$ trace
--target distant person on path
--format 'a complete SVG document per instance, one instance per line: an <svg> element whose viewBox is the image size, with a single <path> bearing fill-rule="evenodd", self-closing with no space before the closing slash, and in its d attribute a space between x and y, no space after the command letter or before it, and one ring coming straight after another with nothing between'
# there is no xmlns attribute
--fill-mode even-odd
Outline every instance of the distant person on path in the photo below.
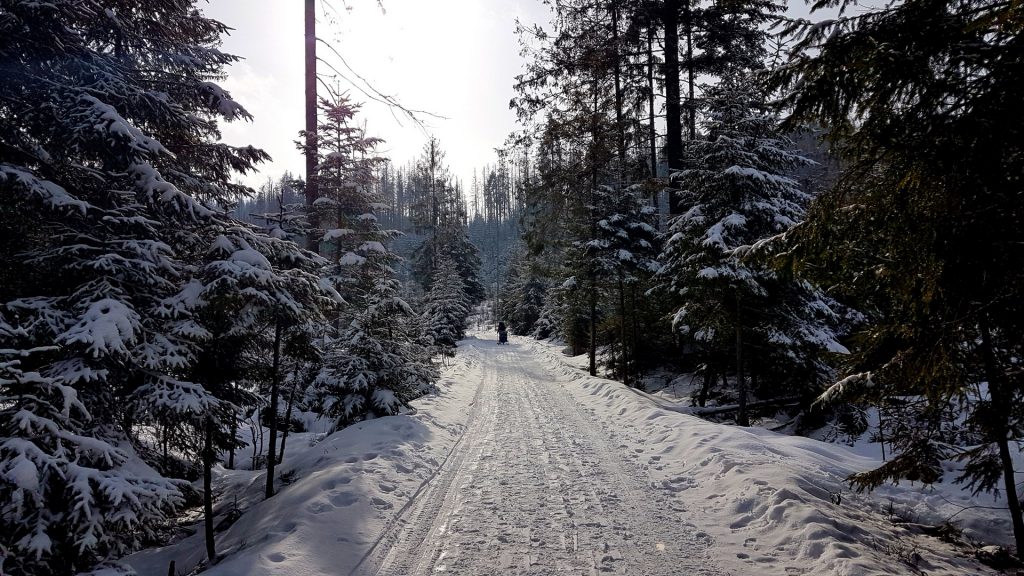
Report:
<svg viewBox="0 0 1024 576"><path fill-rule="evenodd" d="M503 322L499 322L497 330L499 338L498 343L501 344L503 343L506 344L508 343L507 336L507 331L506 326Z"/></svg>

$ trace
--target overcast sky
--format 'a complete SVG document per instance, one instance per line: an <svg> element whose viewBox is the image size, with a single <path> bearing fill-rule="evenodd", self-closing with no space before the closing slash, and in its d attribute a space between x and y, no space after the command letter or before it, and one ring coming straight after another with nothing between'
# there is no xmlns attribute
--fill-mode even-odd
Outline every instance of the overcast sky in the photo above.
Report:
<svg viewBox="0 0 1024 576"><path fill-rule="evenodd" d="M514 32L515 20L546 22L548 11L538 0L383 0L383 12L375 0L347 0L348 11L343 0L318 1L320 12L318 35L336 49L354 69L382 92L393 95L407 107L430 111L448 119L427 119L430 131L441 140L450 168L469 185L473 169L494 161L494 150L515 127L515 118L507 103L513 97L512 82L522 65ZM303 0L211 0L203 9L205 13L235 29L225 40L223 49L246 59L230 68L223 86L256 117L252 123L237 122L223 127L224 140L232 144L252 144L269 152L274 161L263 168L261 176L246 179L253 186L288 169L302 175L305 163L293 144L304 125L303 93ZM427 136L404 117L399 123L386 107L368 101L363 110L369 134L385 138L384 152L399 164L417 156ZM337 59L322 44L318 49L322 57L336 63ZM334 73L321 64L318 71L327 79ZM350 94L360 102L368 99L352 88ZM327 4L337 8L337 12L322 12Z"/></svg>

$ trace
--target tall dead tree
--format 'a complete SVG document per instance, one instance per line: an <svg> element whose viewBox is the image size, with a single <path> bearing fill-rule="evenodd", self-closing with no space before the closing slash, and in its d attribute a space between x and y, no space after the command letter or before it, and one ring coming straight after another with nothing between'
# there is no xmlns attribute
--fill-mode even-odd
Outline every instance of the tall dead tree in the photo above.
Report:
<svg viewBox="0 0 1024 576"><path fill-rule="evenodd" d="M317 149L317 105L316 36L315 0L305 0L305 7L305 144L306 174L305 200L307 211L311 218L313 213L312 207L318 196L318 191L316 183ZM307 239L307 248L311 250L317 250L317 244L315 233L311 233ZM312 228L316 228L316 223L311 221Z"/></svg>

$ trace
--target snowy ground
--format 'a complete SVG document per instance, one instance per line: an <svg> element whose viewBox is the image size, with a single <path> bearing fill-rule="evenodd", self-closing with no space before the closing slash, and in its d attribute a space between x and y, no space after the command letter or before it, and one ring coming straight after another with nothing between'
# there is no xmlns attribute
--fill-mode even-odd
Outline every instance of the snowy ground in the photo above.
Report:
<svg viewBox="0 0 1024 576"><path fill-rule="evenodd" d="M223 507L236 498L246 514L218 535L218 549L227 557L204 573L225 576L293 575L562 574L704 575L789 574L904 574L957 575L993 573L960 557L964 552L893 522L888 509L912 511L916 519L937 513L921 493L905 485L868 497L846 493L842 479L852 471L868 468L873 460L839 446L752 429L718 425L659 406L658 400L613 382L583 375L574 359L564 359L553 345L514 338L510 346L497 346L488 335L463 341L454 366L446 370L440 394L415 402L416 413L366 422L321 439L314 435L296 436L281 471L293 481L271 500L260 501L262 473L220 470L217 484ZM189 573L203 558L201 531L171 546L137 554L126 560L143 576L166 574L168 562L175 559L179 573ZM980 523L985 517L972 510L962 515Z"/></svg>

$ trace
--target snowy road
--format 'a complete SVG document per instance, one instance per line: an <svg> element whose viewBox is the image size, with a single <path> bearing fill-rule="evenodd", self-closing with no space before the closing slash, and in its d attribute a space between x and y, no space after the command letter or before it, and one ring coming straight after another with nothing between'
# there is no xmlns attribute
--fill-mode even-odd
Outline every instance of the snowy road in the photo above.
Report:
<svg viewBox="0 0 1024 576"><path fill-rule="evenodd" d="M709 562L710 537L688 522L690 514L653 487L645 472L603 434L601 427L577 405L538 359L515 344L498 347L493 341L469 340L465 345L479 349L481 379L466 430L446 460L352 573L396 576L446 573L463 575L520 574L559 574L708 575L725 574Z"/></svg>
<svg viewBox="0 0 1024 576"><path fill-rule="evenodd" d="M971 534L1009 533L1008 521L992 503L967 499L958 491L934 492L915 486L880 487L876 495L849 493L843 480L851 473L880 463L839 445L752 428L719 425L672 410L664 401L609 380L585 376L583 358L566 358L554 344L514 339L509 347L471 337L460 343L458 356L443 373L436 393L416 400L411 413L365 421L325 436L314 432L296 434L281 470L290 479L273 498L263 499L263 470L215 469L215 486L223 512L234 504L246 512L216 537L222 560L203 571L204 576L432 576L451 574L464 576L629 574L634 576L821 575L928 574L932 576L977 576L995 574L977 563L960 547L911 531L893 520L893 509L931 523L960 514ZM198 525L168 546L144 550L124 560L142 576L165 574L172 560L180 574L192 573L206 557L202 528ZM842 505L831 497L843 493Z"/></svg>

